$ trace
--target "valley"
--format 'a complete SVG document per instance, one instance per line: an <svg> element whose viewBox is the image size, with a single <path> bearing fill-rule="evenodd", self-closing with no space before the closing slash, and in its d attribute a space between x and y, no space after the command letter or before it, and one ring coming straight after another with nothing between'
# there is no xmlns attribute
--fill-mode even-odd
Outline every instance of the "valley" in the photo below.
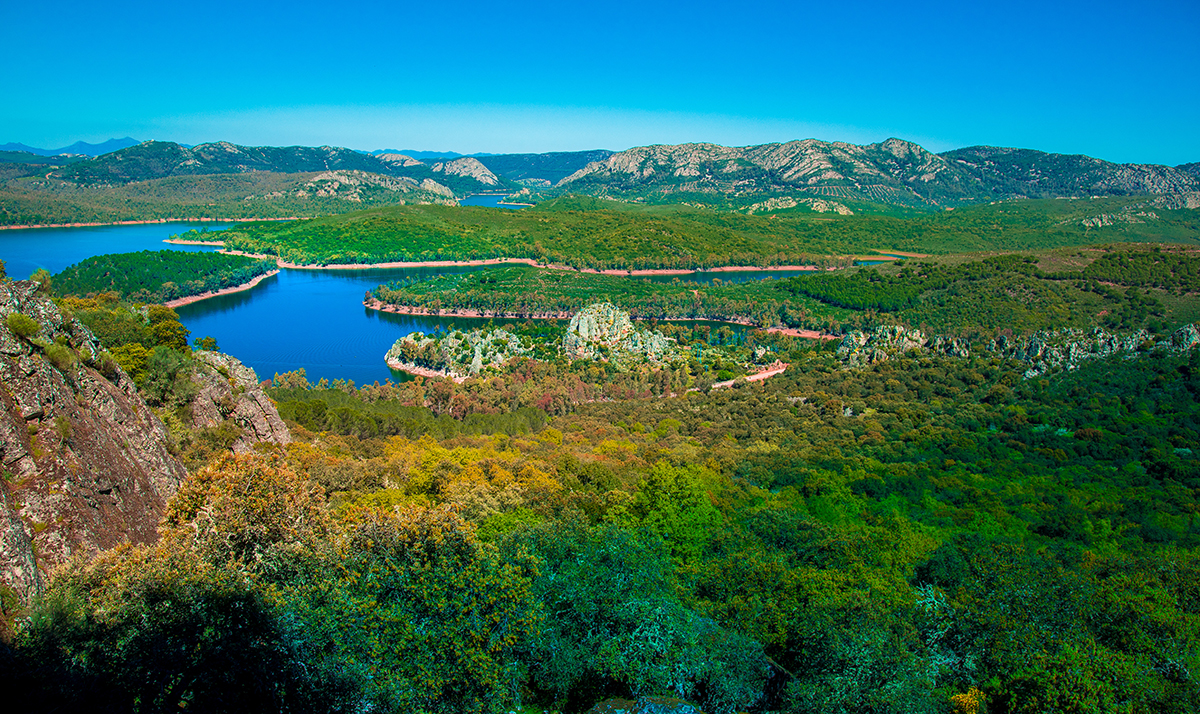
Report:
<svg viewBox="0 0 1200 714"><path fill-rule="evenodd" d="M161 224L0 232L8 276L0 285L0 462L7 529L0 540L1 678L23 707L219 711L230 701L265 711L587 712L637 699L673 712L881 712L1190 711L1200 705L1200 211L1194 165L1161 168L982 146L935 154L907 141L862 146L811 141L733 148L702 144L607 151L427 159L335 149L143 144L56 168L10 169L0 194L4 222L75 218L296 217L217 226ZM453 205L480 191L533 205L515 208Z"/></svg>

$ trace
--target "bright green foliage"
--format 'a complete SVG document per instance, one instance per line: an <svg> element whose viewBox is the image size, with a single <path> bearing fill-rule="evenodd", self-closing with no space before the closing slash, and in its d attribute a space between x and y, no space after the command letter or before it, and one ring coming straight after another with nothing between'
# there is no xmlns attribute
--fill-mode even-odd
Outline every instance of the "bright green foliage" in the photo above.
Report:
<svg viewBox="0 0 1200 714"><path fill-rule="evenodd" d="M217 352L219 349L216 338L209 336L194 339L194 346L196 350Z"/></svg>
<svg viewBox="0 0 1200 714"><path fill-rule="evenodd" d="M124 371L137 382L143 381L148 361L153 352L139 343L134 342L114 347L111 351L112 356L120 367Z"/></svg>
<svg viewBox="0 0 1200 714"><path fill-rule="evenodd" d="M32 274L29 279L38 284L38 294L47 295L51 293L52 278L49 272L43 268L39 268Z"/></svg>
<svg viewBox="0 0 1200 714"><path fill-rule="evenodd" d="M627 510L618 510L609 515L615 522L628 527L644 526L663 539L669 546L673 556L682 562L693 561L701 555L707 542L720 527L722 519L705 490L703 480L715 481L715 474L706 473L699 466L677 467L661 461L653 467Z"/></svg>
<svg viewBox="0 0 1200 714"><path fill-rule="evenodd" d="M518 699L525 676L523 665L512 656L537 632L541 616L530 592L531 578L537 575L536 562L520 555L503 561L495 547L478 541L472 527L447 508L429 509L411 508L401 513L363 512L348 532L347 553L339 572L356 612L344 624L346 653L352 661L368 662L371 674L370 694L384 710L438 712L503 712L510 703Z"/></svg>
<svg viewBox="0 0 1200 714"><path fill-rule="evenodd" d="M12 312L7 315L5 320L8 328L19 337L27 339L37 334L42 329L40 324L35 320L27 315L17 312Z"/></svg>
<svg viewBox="0 0 1200 714"><path fill-rule="evenodd" d="M55 295L87 296L111 291L126 299L142 302L163 302L243 284L276 268L275 262L219 253L162 250L95 256L63 270L52 279Z"/></svg>
<svg viewBox="0 0 1200 714"><path fill-rule="evenodd" d="M787 293L773 289L774 281L742 283L698 287L695 283L659 283L624 277L532 268L527 266L505 266L456 275L445 275L419 282L398 282L376 288L371 295L386 303L445 310L475 310L518 317L549 314L567 317L594 302L610 302L630 312L634 319L668 319L750 320L759 325L822 325L831 317L840 317L850 314L845 310L831 308L800 296L788 297Z"/></svg>
<svg viewBox="0 0 1200 714"><path fill-rule="evenodd" d="M1147 224L1127 224L1095 229L1082 223L1090 217L1137 202L1126 198L1073 201L1039 200L970 207L904 218L884 216L815 216L805 213L766 217L682 207L644 207L568 196L540 203L535 209L509 211L431 206L388 207L282 225L260 224L237 228L224 234L227 247L274 255L299 263L375 263L397 261L458 260L510 257L582 268L687 268L741 265L833 263L819 257L885 250L929 252L960 252L966 250L1024 250L1131 240L1195 242L1197 222L1193 211L1163 211L1160 219Z"/></svg>
<svg viewBox="0 0 1200 714"><path fill-rule="evenodd" d="M164 321L152 325L150 330L155 344L175 350L188 350L188 338L189 332L179 321Z"/></svg>

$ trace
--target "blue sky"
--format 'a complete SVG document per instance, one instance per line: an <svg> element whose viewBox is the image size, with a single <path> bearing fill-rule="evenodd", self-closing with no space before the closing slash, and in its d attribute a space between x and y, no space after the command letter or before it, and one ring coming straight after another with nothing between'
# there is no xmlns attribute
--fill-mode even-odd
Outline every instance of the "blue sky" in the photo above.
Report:
<svg viewBox="0 0 1200 714"><path fill-rule="evenodd" d="M1200 2L1193 0L1133 3L1078 2L954 3L654 2L310 2L84 3L0 0L0 62L5 90L0 104L0 140L46 147L125 136L195 143L222 139L249 145L321 145L501 153L559 151L701 141L740 145L811 137L865 143L897 135L937 151L983 143L1090 155L1113 161L1176 164L1200 160Z"/></svg>

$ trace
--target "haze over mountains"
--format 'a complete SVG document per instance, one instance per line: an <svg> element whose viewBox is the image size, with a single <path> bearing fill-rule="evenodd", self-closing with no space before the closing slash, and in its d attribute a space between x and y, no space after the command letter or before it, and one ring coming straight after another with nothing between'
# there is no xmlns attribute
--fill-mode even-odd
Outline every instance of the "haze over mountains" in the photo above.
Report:
<svg viewBox="0 0 1200 714"><path fill-rule="evenodd" d="M119 139L112 139L96 144L79 141L68 146L56 149L46 149L33 147L19 143L9 143L0 145L0 151L25 152L41 156L74 155L98 156L125 148L138 145L139 141L130 137Z"/></svg>

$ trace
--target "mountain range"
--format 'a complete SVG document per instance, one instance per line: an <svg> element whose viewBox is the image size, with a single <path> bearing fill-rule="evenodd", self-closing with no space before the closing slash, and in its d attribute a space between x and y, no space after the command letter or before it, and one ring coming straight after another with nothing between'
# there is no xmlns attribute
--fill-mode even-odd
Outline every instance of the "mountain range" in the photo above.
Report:
<svg viewBox="0 0 1200 714"><path fill-rule="evenodd" d="M711 144L659 145L630 149L593 162L556 183L558 189L617 198L667 198L672 195L741 197L784 194L920 206L951 206L999 199L1110 195L1174 194L1200 191L1200 164L1173 167L1145 164L1116 164L1084 156L1055 154L1031 150L979 146L934 154L914 143L895 138L869 145L809 140L734 148Z"/></svg>
<svg viewBox="0 0 1200 714"><path fill-rule="evenodd" d="M62 155L84 155L93 157L137 145L139 141L130 137L119 139L112 139L96 144L79 141L69 146L56 149L45 149L34 147L19 143L9 143L0 145L0 151L24 152L46 157Z"/></svg>
<svg viewBox="0 0 1200 714"><path fill-rule="evenodd" d="M864 145L810 139L735 148L706 143L638 147L618 152L606 150L420 158L404 153L367 153L342 147L248 147L220 141L190 147L173 142L147 141L94 157L56 155L52 157L0 150L0 222L10 225L132 219L136 216L262 218L342 213L371 206L420 203L451 203L475 193L518 194L525 203L571 194L651 204L688 204L755 213L788 210L847 213L937 210L993 201L1032 198L1156 196L1155 207L1200 208L1200 162L1174 166L1113 163L1081 155L1052 154L1035 150L979 146L934 153L912 142L895 138Z"/></svg>

